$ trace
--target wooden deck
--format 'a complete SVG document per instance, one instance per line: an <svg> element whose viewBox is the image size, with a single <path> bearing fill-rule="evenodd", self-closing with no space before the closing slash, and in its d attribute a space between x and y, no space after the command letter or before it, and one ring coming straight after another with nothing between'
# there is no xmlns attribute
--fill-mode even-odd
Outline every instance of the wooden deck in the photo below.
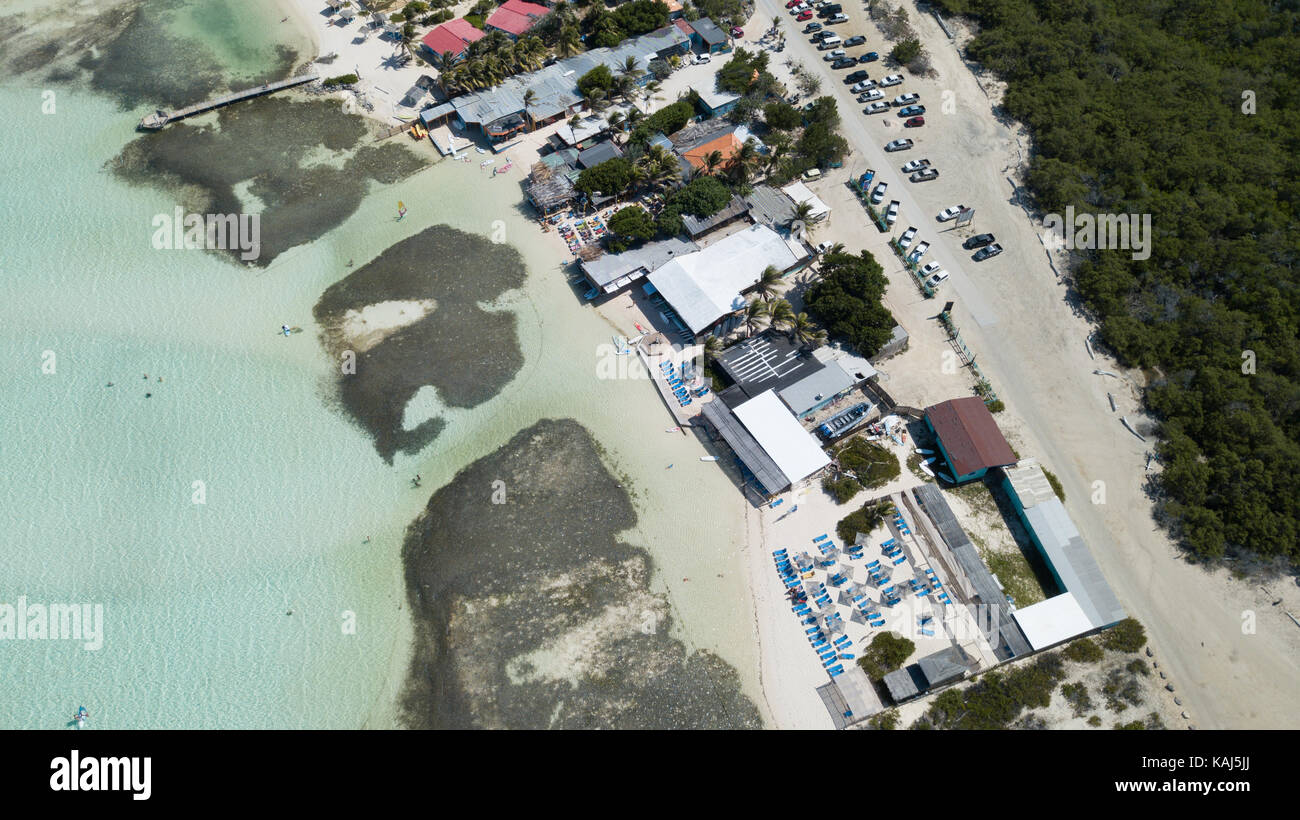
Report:
<svg viewBox="0 0 1300 820"><path fill-rule="evenodd" d="M239 101L289 88L319 79L319 74L312 73L301 75L277 82L243 90L170 112L158 111L143 118L139 127L148 130L158 130L169 123Z"/></svg>

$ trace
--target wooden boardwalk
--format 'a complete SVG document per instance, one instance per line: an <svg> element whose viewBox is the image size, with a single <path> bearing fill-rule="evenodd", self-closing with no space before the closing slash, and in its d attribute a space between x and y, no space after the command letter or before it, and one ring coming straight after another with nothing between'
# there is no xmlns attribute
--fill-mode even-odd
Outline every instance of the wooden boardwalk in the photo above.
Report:
<svg viewBox="0 0 1300 820"><path fill-rule="evenodd" d="M149 130L158 130L171 122L246 99L275 92L319 79L319 74L312 73L301 75L277 82L263 85L230 94L170 112L158 111L143 118L139 127Z"/></svg>

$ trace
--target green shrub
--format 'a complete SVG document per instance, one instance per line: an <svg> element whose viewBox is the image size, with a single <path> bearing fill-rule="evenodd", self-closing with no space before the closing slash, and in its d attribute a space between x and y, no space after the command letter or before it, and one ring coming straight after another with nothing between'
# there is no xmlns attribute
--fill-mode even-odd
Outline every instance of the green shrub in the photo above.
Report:
<svg viewBox="0 0 1300 820"><path fill-rule="evenodd" d="M883 520L886 513L894 509L892 504L883 501L882 503L869 503L845 517L836 525L836 532L842 542L852 544L858 532L866 534L872 532Z"/></svg>
<svg viewBox="0 0 1300 820"><path fill-rule="evenodd" d="M874 715L868 719L867 724L870 728L878 730L895 730L898 725L899 717L896 709L889 709Z"/></svg>
<svg viewBox="0 0 1300 820"><path fill-rule="evenodd" d="M1062 694L1071 705L1075 717L1081 717L1089 711L1093 705L1086 685L1081 683L1065 684L1061 687Z"/></svg>
<svg viewBox="0 0 1300 820"><path fill-rule="evenodd" d="M1085 663L1095 663L1101 661L1104 657L1104 652L1095 642L1088 638L1081 638L1071 642L1061 653L1069 660Z"/></svg>
<svg viewBox="0 0 1300 820"><path fill-rule="evenodd" d="M326 78L322 83L327 87L332 87L338 85L350 85L358 82L358 76L355 74L347 74L334 77Z"/></svg>
<svg viewBox="0 0 1300 820"><path fill-rule="evenodd" d="M1101 637L1103 646L1107 649L1122 652L1132 653L1141 650L1146 643L1146 637L1144 627L1135 619L1130 617L1121 621L1103 633Z"/></svg>
<svg viewBox="0 0 1300 820"><path fill-rule="evenodd" d="M913 38L902 41L896 44L890 52L889 57L901 65L905 65L911 62L919 56L922 52L922 45L918 39Z"/></svg>
<svg viewBox="0 0 1300 820"><path fill-rule="evenodd" d="M1005 403L1000 399L996 399L993 401L986 404L991 413L999 413L1005 410Z"/></svg>
<svg viewBox="0 0 1300 820"><path fill-rule="evenodd" d="M1063 502L1065 501L1065 493L1058 477L1049 470L1044 467L1042 470L1049 484L1058 498Z"/></svg>
<svg viewBox="0 0 1300 820"><path fill-rule="evenodd" d="M845 504L858 494L862 489L861 484L853 478L845 476L838 479L827 477L823 479L822 486L823 490L836 499L838 504Z"/></svg>
<svg viewBox="0 0 1300 820"><path fill-rule="evenodd" d="M907 638L892 632L882 632L876 635L858 660L859 665L872 681L879 681L887 674L900 668L915 650L915 644Z"/></svg>
<svg viewBox="0 0 1300 820"><path fill-rule="evenodd" d="M901 469L897 458L891 450L857 437L841 448L836 454L842 468L853 472L865 488L870 489L882 486L900 475Z"/></svg>
<svg viewBox="0 0 1300 820"><path fill-rule="evenodd" d="M1096 715L1092 715L1094 716L1089 717L1087 721L1088 725L1095 727L1099 727L1102 725L1102 721L1100 717Z"/></svg>

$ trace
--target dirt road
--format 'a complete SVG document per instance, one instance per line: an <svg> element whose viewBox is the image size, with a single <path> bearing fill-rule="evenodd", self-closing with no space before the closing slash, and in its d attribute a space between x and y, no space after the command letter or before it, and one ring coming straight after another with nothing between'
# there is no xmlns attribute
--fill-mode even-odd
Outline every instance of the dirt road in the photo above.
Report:
<svg viewBox="0 0 1300 820"><path fill-rule="evenodd" d="M986 80L987 94L933 18L907 5L914 25L933 61L937 76L920 79L878 61L864 66L873 79L901 72L907 81L887 90L886 100L905 92L920 92L927 125L906 130L894 111L867 116L842 81L845 71L833 71L777 0L760 0L747 29L755 37L778 16L788 39L784 53L771 55L774 64L791 57L823 76L821 93L835 96L844 121L842 131L855 152L825 185L840 184L869 167L890 185L887 198L902 202L895 234L912 225L933 245L926 259L937 261L951 274L937 300L916 300L914 287L862 210L839 208L832 216L837 234L853 229L856 247L868 247L884 265L891 279L890 303L909 332L933 332L933 316L945 300L955 301L954 315L982 369L1009 408L997 418L1024 457L1036 456L1061 477L1067 508L1125 607L1146 626L1158 661L1173 684L1191 723L1200 728L1293 728L1300 724L1300 631L1284 612L1300 612L1300 593L1292 583L1264 592L1255 586L1187 565L1151 518L1151 504L1143 494L1145 456L1151 447L1123 428L1119 417L1140 418L1139 396L1130 379L1115 362L1091 357L1084 342L1094 328L1074 311L1038 237L1040 229L1019 206L1013 183L1029 142L992 115L998 89ZM850 23L834 27L841 37L866 34L867 44L849 51L854 56L872 49L885 55L890 49L861 7L845 4ZM1005 250L999 257L976 264L959 244L965 236L992 231ZM976 208L974 224L958 233L935 219L940 209L959 203ZM898 168L908 160L926 157L941 171L938 180L909 183ZM915 139L915 148L897 153L883 152L884 143L905 136ZM1125 380L1092 374L1098 369L1122 374ZM1113 393L1119 409L1111 412L1106 393ZM942 362L932 363L938 380Z"/></svg>

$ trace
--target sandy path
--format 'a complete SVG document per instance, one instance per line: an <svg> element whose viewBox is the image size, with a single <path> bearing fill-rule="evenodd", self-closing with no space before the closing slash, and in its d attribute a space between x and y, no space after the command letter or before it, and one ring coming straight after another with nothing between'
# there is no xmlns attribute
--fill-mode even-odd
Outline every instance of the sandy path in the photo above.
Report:
<svg viewBox="0 0 1300 820"><path fill-rule="evenodd" d="M889 197L902 201L898 230L914 224L933 245L929 255L952 274L938 301L922 300L873 227L853 235L841 208L828 232L854 237L879 257L891 278L890 305L913 336L939 332L932 319L943 300L957 301L954 314L966 340L1009 409L998 418L1024 456L1036 455L1060 476L1067 494L1066 506L1126 608L1146 625L1154 649L1196 726L1207 728L1271 728L1300 726L1300 692L1295 685L1300 633L1283 610L1300 611L1296 589L1276 584L1269 591L1287 600L1275 608L1259 589L1228 580L1226 572L1209 573L1180 561L1176 548L1152 522L1150 502L1141 493L1146 445L1122 428L1118 415L1138 416L1138 403L1126 386L1091 373L1096 368L1121 372L1115 362L1090 358L1083 341L1093 328L1073 311L1037 237L1036 227L1015 203L1010 177L1022 151L1014 132L994 119L991 102L932 17L908 8L915 26L932 57L937 77L908 80L888 92L920 91L928 125L904 130L893 112L868 117L841 81L775 0L759 0L756 25L779 15L788 34L786 51L772 62L791 56L823 75L823 92L835 95L844 119L843 132L855 150L844 169L822 185L842 185L848 174L872 167L889 182ZM975 232L993 231L1005 249L1001 256L977 265L960 247L961 238L934 220L939 209L960 202L976 208ZM866 50L889 51L863 10L849 10L851 23L837 28L841 36L866 34ZM897 169L903 162L928 156L942 173L935 182L908 183ZM905 134L918 143L912 150L887 155L882 145ZM1247 611L1257 612L1257 634L1243 634L1242 623ZM1089 503L1097 481L1104 482L1105 503ZM874 79L895 71L875 62L867 67ZM1110 413L1106 391L1114 392L1120 412ZM945 380L940 361L933 361L933 377ZM868 224L864 211L858 210L859 226ZM952 113L944 114L943 100L951 100Z"/></svg>

